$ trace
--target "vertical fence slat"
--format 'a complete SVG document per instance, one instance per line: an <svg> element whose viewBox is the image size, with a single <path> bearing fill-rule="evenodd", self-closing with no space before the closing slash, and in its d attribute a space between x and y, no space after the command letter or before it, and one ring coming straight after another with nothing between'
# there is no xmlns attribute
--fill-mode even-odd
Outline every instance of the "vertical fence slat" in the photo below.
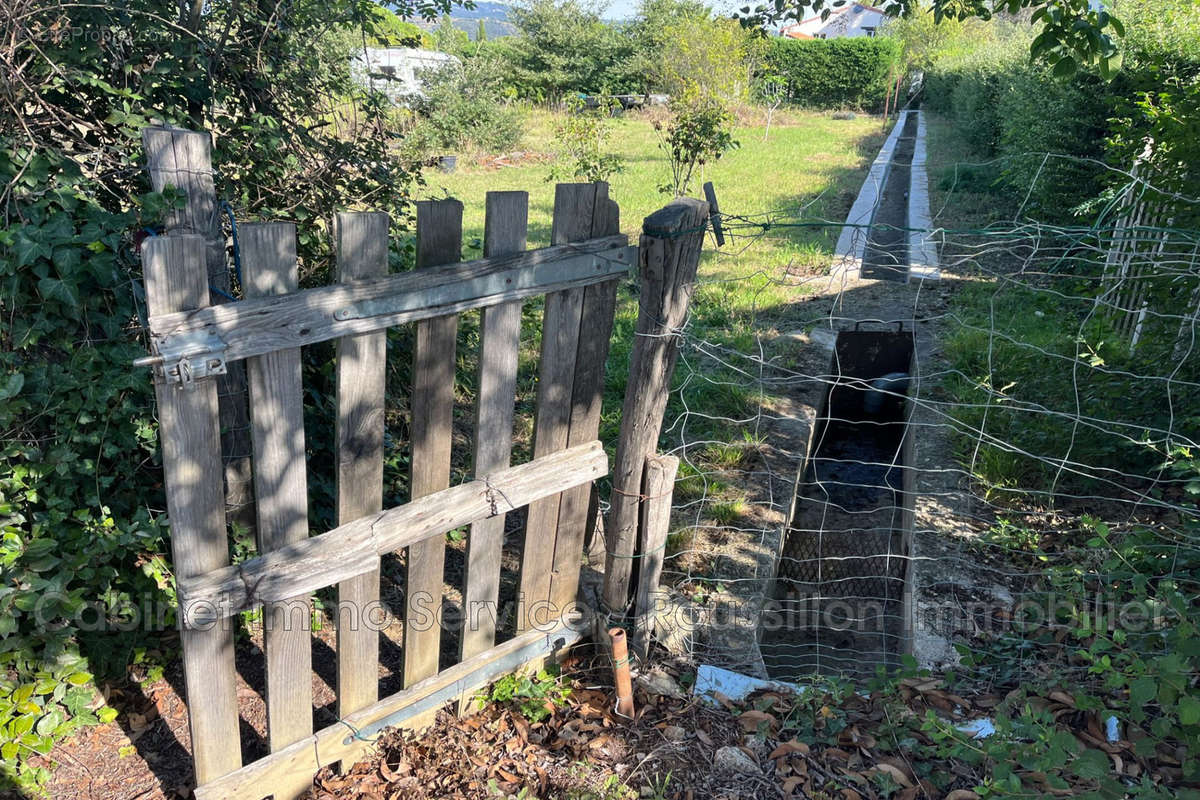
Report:
<svg viewBox="0 0 1200 800"><path fill-rule="evenodd" d="M473 474L479 478L510 465L515 398L520 340L522 303L517 301L483 309L480 326L480 346ZM494 646L498 601L505 514L472 524L468 538L463 607L466 616L461 641L460 658L464 660ZM526 247L528 208L528 194L524 192L488 192L486 202L484 256L495 256L524 251Z"/></svg>
<svg viewBox="0 0 1200 800"><path fill-rule="evenodd" d="M614 320L618 279L584 288L567 445L574 446L595 440L599 431L606 365ZM550 602L558 615L576 599L589 507L595 487L589 484L576 487L561 494L550 589ZM582 220L579 233L581 238L593 238L620 232L617 205L608 198L608 184L597 182L594 186L594 201L589 235L584 236Z"/></svg>
<svg viewBox="0 0 1200 800"><path fill-rule="evenodd" d="M646 458L639 528L638 575L635 610L637 623L634 635L634 648L639 658L645 660L648 654L650 638L654 632L656 603L667 538L669 533L674 483L680 460L674 456L654 454Z"/></svg>
<svg viewBox="0 0 1200 800"><path fill-rule="evenodd" d="M193 577L228 565L229 558L222 479L217 381L205 378L186 390L158 379L156 389L174 569L179 578ZM218 624L210 630L182 628L181 635L193 754L197 783L203 784L241 767L241 762L232 624ZM148 239L143 246L145 287L150 314L161 314L204 307L209 303L203 238L192 234Z"/></svg>
<svg viewBox="0 0 1200 800"><path fill-rule="evenodd" d="M384 410L386 358L386 331L343 337L337 341L337 523L344 524L382 509ZM338 712L341 718L378 700L378 669L379 635L365 619L370 605L379 602L379 569L338 584ZM343 283L387 274L389 216L384 213L338 213L336 229L339 278Z"/></svg>
<svg viewBox="0 0 1200 800"><path fill-rule="evenodd" d="M412 424L411 497L415 499L445 489L449 486L458 316L452 314L419 322L416 327L411 404ZM407 687L438 672L441 627L431 620L440 610L443 593L445 537L434 537L409 548L407 566L406 609L404 632L404 683ZM417 265L420 269L461 260L462 220L463 203L453 199L417 203Z"/></svg>
<svg viewBox="0 0 1200 800"><path fill-rule="evenodd" d="M249 359L247 367L249 385L257 520L256 533L260 554L308 538L306 465L300 348L292 348ZM313 733L312 692L311 600L306 595L264 608L264 646L266 658L266 697L269 747L273 753ZM244 264L244 290L247 297L287 294L299 290L295 227L294 223L243 224L238 232ZM297 774L285 784L273 786L275 800L291 800L306 792L312 780Z"/></svg>
<svg viewBox="0 0 1200 800"><path fill-rule="evenodd" d="M572 417L576 365L580 346L580 328L586 291L582 287L547 294L545 302L534 436L534 458L549 454L568 447ZM518 631L527 630L557 617L563 609L549 606L552 578L555 562L555 544L564 495L555 495L535 502L529 507L522 563L520 590L523 610L518 619ZM557 245L591 238L598 205L606 219L610 211L605 184L557 184L556 189L551 243ZM598 203L598 186L603 186L603 199Z"/></svg>

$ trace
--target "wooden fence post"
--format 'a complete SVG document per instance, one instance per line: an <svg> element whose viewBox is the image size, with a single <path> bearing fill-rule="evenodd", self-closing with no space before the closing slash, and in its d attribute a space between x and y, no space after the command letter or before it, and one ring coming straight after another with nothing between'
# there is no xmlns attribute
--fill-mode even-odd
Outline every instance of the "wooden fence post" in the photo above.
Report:
<svg viewBox="0 0 1200 800"><path fill-rule="evenodd" d="M386 330L337 339L336 364L337 517L339 526L383 509L383 450L386 356ZM380 575L377 562L374 571L338 583L337 652L337 688L338 716L343 718L378 701L378 672L379 632L370 624L366 613L379 602ZM336 256L340 282L346 283L387 274L389 216L379 212L338 213L336 220ZM367 749L364 741L359 751Z"/></svg>
<svg viewBox="0 0 1200 800"><path fill-rule="evenodd" d="M636 625L633 640L635 653L643 660L647 658L650 640L655 628L656 597L670 524L674 484L680 460L675 456L652 454L646 458L641 512L638 557L638 574L635 609Z"/></svg>
<svg viewBox="0 0 1200 800"><path fill-rule="evenodd" d="M411 437L412 441L410 493L413 500L449 487L450 475L458 314L449 314L416 323L411 396ZM444 582L445 536L432 538L408 548L405 605L403 686L408 687L438 672L441 628L439 624ZM463 203L454 199L417 202L417 269L455 262L461 259Z"/></svg>
<svg viewBox="0 0 1200 800"><path fill-rule="evenodd" d="M173 565L177 578L184 579L205 574L230 564L222 479L217 383L211 379L201 379L183 388L156 375L160 443L164 468ZM196 783L203 784L241 767L241 759L234 654L234 626L230 620L219 620L208 630L181 625L181 639ZM143 265L148 308L151 315L201 308L208 305L203 238L192 235L152 237L143 244Z"/></svg>
<svg viewBox="0 0 1200 800"><path fill-rule="evenodd" d="M257 521L256 530L260 555L308 538L307 486L300 348L292 348L249 359L247 366L250 393ZM263 612L268 738L272 753L313 734L312 685L311 598L302 596L268 606ZM242 225L240 240L245 257L244 288L247 297L288 294L299 290L295 225L287 222ZM275 800L294 800L311 787L311 779L299 772L273 787Z"/></svg>
<svg viewBox="0 0 1200 800"><path fill-rule="evenodd" d="M678 352L677 336L688 312L706 228L707 203L691 198L680 198L644 219L639 254L640 277L639 314L631 357L630 374L622 410L622 422L612 475L613 491L606 529L607 554L603 599L609 613L622 614L629 609L629 596L645 459L656 451Z"/></svg>
<svg viewBox="0 0 1200 800"><path fill-rule="evenodd" d="M213 175L210 134L205 131L192 131L180 128L152 126L143 129L142 136L152 188L159 193L170 185L184 192L187 199L183 208L171 210L165 221L166 235L191 234L203 237L206 290L210 303L226 303L232 287ZM226 374L217 377L223 463L225 503L230 520L247 528L253 528L255 518L251 470L251 439L247 403L247 388L244 362L236 361L228 363Z"/></svg>

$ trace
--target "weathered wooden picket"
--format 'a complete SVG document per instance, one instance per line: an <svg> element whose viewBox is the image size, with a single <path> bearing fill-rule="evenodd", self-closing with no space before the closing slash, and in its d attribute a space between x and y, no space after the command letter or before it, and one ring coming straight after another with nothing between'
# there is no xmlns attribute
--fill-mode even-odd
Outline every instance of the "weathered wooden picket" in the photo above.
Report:
<svg viewBox="0 0 1200 800"><path fill-rule="evenodd" d="M294 226L286 222L240 225L245 300L210 306L203 236L185 233L149 238L143 248L144 270L156 380L198 798L293 798L305 790L320 767L356 757L378 729L426 714L524 664L544 657L580 636L564 613L575 598L594 479L607 473L607 458L597 438L604 369L612 329L617 283L635 262L637 252L618 231L618 212L603 183L557 186L551 246L526 251L527 194L519 192L488 193L483 259L461 262L462 203L446 200L418 203L417 270L387 275L388 217L378 213L341 213L335 227L339 284L299 291ZM441 627L417 625L418 598L442 599L445 533L469 524L463 611L497 605L505 513L529 505L516 637L497 646L494 616L481 613L463 629L459 664L438 672ZM309 536L300 347L330 339L337 341L337 528ZM236 565L229 564L215 377L244 359L250 395L258 556ZM384 510L382 491L386 328L407 323L416 324L411 393L411 503ZM234 660L234 614L262 606L264 613L269 757L242 765ZM458 313L482 308L472 481L450 487L452 417ZM408 548L403 691L379 700L379 632L367 619L380 602L379 556ZM532 461L510 467L522 300L546 295ZM337 585L337 723L314 733L309 618L312 592Z"/></svg>

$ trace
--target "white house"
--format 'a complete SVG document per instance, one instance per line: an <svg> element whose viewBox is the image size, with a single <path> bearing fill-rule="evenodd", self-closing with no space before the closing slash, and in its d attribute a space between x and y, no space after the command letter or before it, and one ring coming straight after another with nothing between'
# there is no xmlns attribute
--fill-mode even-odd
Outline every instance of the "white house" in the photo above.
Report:
<svg viewBox="0 0 1200 800"><path fill-rule="evenodd" d="M874 36L881 28L888 17L882 9L857 3L853 3L832 11L826 20L820 14L782 28L780 34L788 38L803 39L822 39L848 37Z"/></svg>
<svg viewBox="0 0 1200 800"><path fill-rule="evenodd" d="M413 48L368 48L353 58L353 69L359 80L367 83L373 88L383 92L394 101L401 101L405 98L422 95L420 75L422 71L439 69L447 65L460 63L456 56L436 51Z"/></svg>

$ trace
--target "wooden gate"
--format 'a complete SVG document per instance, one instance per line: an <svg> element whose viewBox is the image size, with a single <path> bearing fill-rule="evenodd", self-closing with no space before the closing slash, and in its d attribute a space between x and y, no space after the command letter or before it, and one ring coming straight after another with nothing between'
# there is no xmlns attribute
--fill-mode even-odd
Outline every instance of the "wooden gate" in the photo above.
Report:
<svg viewBox="0 0 1200 800"><path fill-rule="evenodd" d="M618 231L618 211L604 183L557 186L551 247L526 251L527 195L522 192L488 193L483 259L461 262L462 204L452 199L418 203L417 270L387 275L389 219L382 213L340 213L335 226L338 284L299 291L294 226L289 223L242 224L239 229L245 300L210 306L203 237L185 233L150 238L142 248L153 354L139 363L154 366L196 779L201 800L299 796L322 766L354 759L383 727L413 721L579 638L571 617L594 480L608 472L607 458L597 438L606 357L612 330L617 283L637 260L637 252ZM309 536L300 347L336 340L337 528ZM231 566L223 494L216 377L244 359L249 383L258 556ZM411 395L411 503L385 510L382 491L386 328L415 324ZM235 615L261 606L264 620L269 757L242 765L234 658ZM449 486L458 313L481 308L472 481ZM407 548L407 575L402 691L379 700L379 632L369 621L380 602L380 556ZM545 294L532 461L510 467L522 300ZM438 672L441 626L418 624L418 598L442 598L446 533L469 527L462 607L466 618L457 665ZM313 592L337 586L337 723L314 732L310 618ZM506 513L528 505L516 636L497 646L494 615L469 612L497 604Z"/></svg>

